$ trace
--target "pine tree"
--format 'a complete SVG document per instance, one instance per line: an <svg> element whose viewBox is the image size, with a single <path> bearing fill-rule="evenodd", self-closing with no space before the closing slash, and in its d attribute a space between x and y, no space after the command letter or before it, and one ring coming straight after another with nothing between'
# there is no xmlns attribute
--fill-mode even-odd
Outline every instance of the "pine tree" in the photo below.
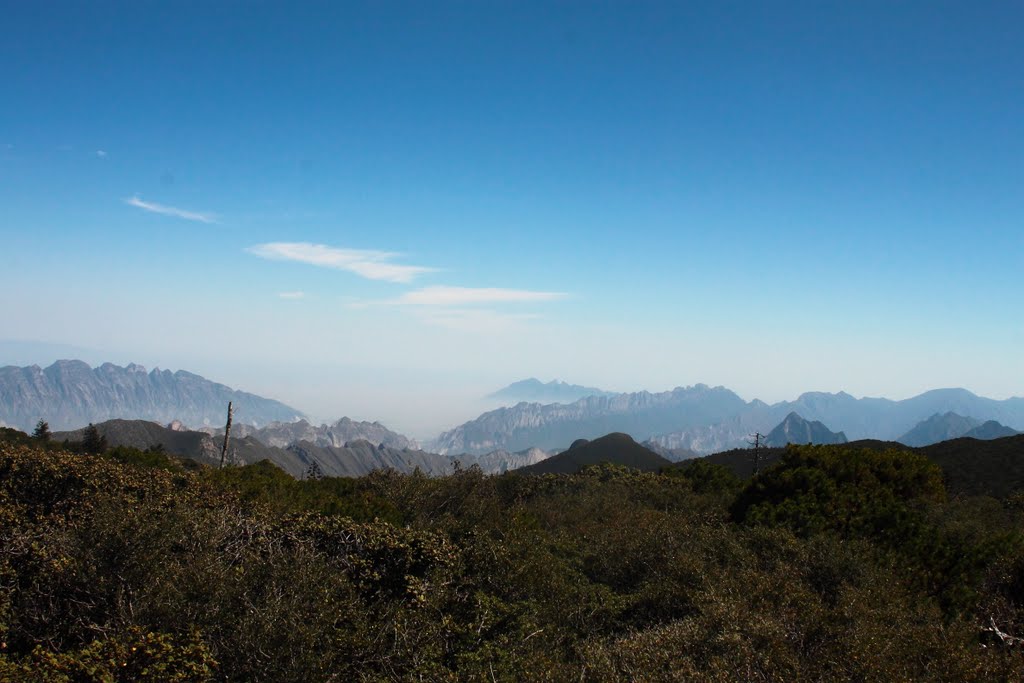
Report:
<svg viewBox="0 0 1024 683"><path fill-rule="evenodd" d="M107 441L105 436L101 435L95 425L91 423L85 429L82 442L82 448L85 453L92 454L101 454L107 450Z"/></svg>
<svg viewBox="0 0 1024 683"><path fill-rule="evenodd" d="M36 439L43 442L48 442L51 437L51 432L48 423L41 418L38 422L32 435Z"/></svg>

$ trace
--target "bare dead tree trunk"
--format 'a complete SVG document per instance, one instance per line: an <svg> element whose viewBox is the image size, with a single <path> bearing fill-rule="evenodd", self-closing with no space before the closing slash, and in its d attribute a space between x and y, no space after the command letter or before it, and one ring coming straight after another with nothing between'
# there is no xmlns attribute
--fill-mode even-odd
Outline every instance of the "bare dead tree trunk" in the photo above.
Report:
<svg viewBox="0 0 1024 683"><path fill-rule="evenodd" d="M220 462L220 468L223 468L228 447L233 414L232 402L229 401L228 408L227 418Z"/></svg>
<svg viewBox="0 0 1024 683"><path fill-rule="evenodd" d="M761 441L765 435L762 435L758 432L752 435L754 441L748 441L749 444L753 446L754 452L753 474L756 476L759 472L760 464L760 457Z"/></svg>

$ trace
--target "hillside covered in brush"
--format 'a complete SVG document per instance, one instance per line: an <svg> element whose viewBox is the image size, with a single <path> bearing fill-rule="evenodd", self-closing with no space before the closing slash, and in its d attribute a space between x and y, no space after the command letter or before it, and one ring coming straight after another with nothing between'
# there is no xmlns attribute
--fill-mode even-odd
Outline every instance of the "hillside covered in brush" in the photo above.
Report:
<svg viewBox="0 0 1024 683"><path fill-rule="evenodd" d="M381 470L360 478L309 477L298 481L267 462L216 469L154 451L120 448L78 453L4 429L0 442L0 681L437 681L1014 680L1024 668L1024 655L1011 638L1024 632L1024 507L1019 487L1001 497L949 496L941 469L921 455L891 448L791 447L754 479L742 479L702 458L649 473L605 463L571 474L486 476L476 467L437 478Z"/></svg>

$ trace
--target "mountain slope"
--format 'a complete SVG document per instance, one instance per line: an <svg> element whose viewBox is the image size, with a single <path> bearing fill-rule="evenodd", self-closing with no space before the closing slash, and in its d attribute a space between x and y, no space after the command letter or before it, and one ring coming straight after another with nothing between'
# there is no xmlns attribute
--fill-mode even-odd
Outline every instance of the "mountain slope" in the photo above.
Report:
<svg viewBox="0 0 1024 683"><path fill-rule="evenodd" d="M580 439L570 448L537 464L518 469L516 473L527 474L564 474L575 473L587 466L606 462L625 466L646 471L657 471L672 463L668 460L635 442L629 435L621 433L612 433L591 441Z"/></svg>
<svg viewBox="0 0 1024 683"><path fill-rule="evenodd" d="M534 377L511 384L491 394L487 398L513 404L522 402L547 404L554 403L571 403L588 396L610 396L615 394L596 388L570 384L557 380L544 383Z"/></svg>
<svg viewBox="0 0 1024 683"><path fill-rule="evenodd" d="M377 445L365 440L357 440L340 447L318 445L303 441L291 445L285 450L296 458L301 464L299 471L285 470L299 477L314 460L324 475L352 477L361 476L378 469L392 469L408 473L418 469L426 474L433 475L450 474L454 468L453 459L443 456L418 450L393 448Z"/></svg>
<svg viewBox="0 0 1024 683"><path fill-rule="evenodd" d="M791 412L785 419L768 434L765 440L765 445L769 447L783 447L790 443L799 444L840 444L848 441L844 433L840 432L836 433L831 431L820 421L807 421L795 412Z"/></svg>
<svg viewBox="0 0 1024 683"><path fill-rule="evenodd" d="M981 425L981 421L968 417L961 416L951 411L941 415L937 413L927 419L920 422L912 429L895 440L909 446L923 446L964 436L969 431Z"/></svg>
<svg viewBox="0 0 1024 683"><path fill-rule="evenodd" d="M144 450L161 446L169 453L207 463L219 462L220 449L210 436L201 432L173 429L146 420L128 420L116 419L96 424L97 431L105 438L110 447L124 446ZM85 428L75 430L52 433L51 439L56 442L67 441L74 442L83 440Z"/></svg>
<svg viewBox="0 0 1024 683"><path fill-rule="evenodd" d="M133 364L123 367L106 363L94 369L82 361L61 360L44 369L37 366L0 368L0 422L26 430L31 429L39 419L45 419L53 430L73 429L115 418L152 420L165 424L177 419L193 427L224 422L228 401L233 403L236 421L259 425L274 421L287 422L303 417L300 412L279 402L230 388L185 371L172 372L158 369L148 372L141 366Z"/></svg>

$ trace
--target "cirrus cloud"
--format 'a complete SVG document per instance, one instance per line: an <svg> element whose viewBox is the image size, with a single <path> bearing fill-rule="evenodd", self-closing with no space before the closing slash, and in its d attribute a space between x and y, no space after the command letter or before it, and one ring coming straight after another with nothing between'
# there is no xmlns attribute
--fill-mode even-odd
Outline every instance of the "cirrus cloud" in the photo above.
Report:
<svg viewBox="0 0 1024 683"><path fill-rule="evenodd" d="M249 253L265 259L298 262L321 267L347 271L368 279L402 283L407 283L423 273L436 272L436 268L392 263L398 254L384 251L338 248L325 245L302 242L275 242L255 245L245 250Z"/></svg>
<svg viewBox="0 0 1024 683"><path fill-rule="evenodd" d="M187 220L211 224L219 222L214 214L202 212L191 211L152 202L143 201L138 195L122 200L127 204L144 210L149 212L181 218Z"/></svg>
<svg viewBox="0 0 1024 683"><path fill-rule="evenodd" d="M529 290L494 288L476 288L449 286L441 286L427 287L407 292L396 299L386 302L393 305L428 306L460 306L486 304L517 303L550 301L565 298L567 293Z"/></svg>

